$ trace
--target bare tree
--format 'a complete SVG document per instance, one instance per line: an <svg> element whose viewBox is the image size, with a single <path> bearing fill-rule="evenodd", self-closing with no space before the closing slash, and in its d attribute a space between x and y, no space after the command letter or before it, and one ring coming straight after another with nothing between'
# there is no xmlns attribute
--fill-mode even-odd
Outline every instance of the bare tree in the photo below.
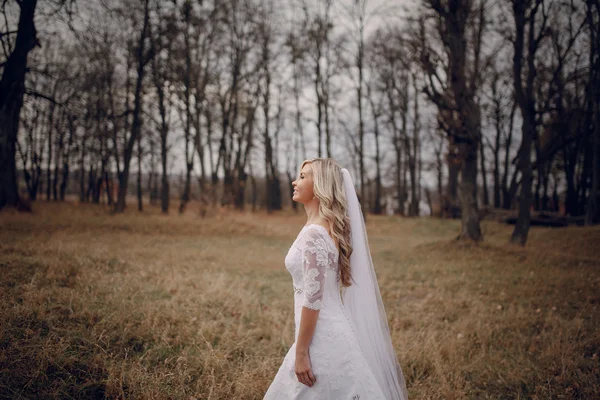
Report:
<svg viewBox="0 0 600 400"><path fill-rule="evenodd" d="M7 59L3 64L2 76L0 80L0 210L6 206L17 206L20 200L19 196L16 172L16 150L17 136L19 129L19 117L23 103L23 98L25 91L25 78L28 54L38 43L37 34L34 19L37 4L37 0L24 0L17 3L20 9L19 19L14 46ZM2 4L2 12L6 13L6 0Z"/></svg>
<svg viewBox="0 0 600 400"><path fill-rule="evenodd" d="M373 120L373 132L375 139L375 163L376 173L374 181L375 181L375 193L372 205L372 212L378 215L383 212L382 203L382 186L381 165L382 153L380 147L381 136L380 127L380 120L383 114L384 93L380 91L375 95L373 87L375 83L371 81L366 83L367 93L367 99L369 103Z"/></svg>
<svg viewBox="0 0 600 400"><path fill-rule="evenodd" d="M182 51L183 55L183 64L181 67L181 79L183 86L180 94L183 102L183 106L180 110L181 119L184 127L184 141L185 145L184 156L186 169L185 170L185 178L183 192L180 199L179 214L183 213L187 204L190 200L191 190L191 175L194 165L195 150L192 132L192 86L195 86L195 82L192 82L192 34L194 15L194 7L190 1L184 1L180 10L183 23L182 29L184 42Z"/></svg>
<svg viewBox="0 0 600 400"><path fill-rule="evenodd" d="M447 63L444 67L445 78L441 77L436 63L444 59L430 46L422 46L421 64L426 74L424 91L432 102L449 117L445 121L450 124L451 142L457 149L461 167L460 197L461 205L461 233L459 237L478 241L482 239L477 201L477 192L478 148L481 126L480 110L476 101L475 94L480 86L482 67L480 63L481 39L475 40L468 47L467 33L476 8L472 1L427 0L426 4L436 25L438 37L442 44ZM479 22L472 27L481 35L485 28L484 15L479 13ZM420 24L420 36L425 37L425 22ZM485 3L481 2L478 9L484 9ZM471 63L469 54L473 55Z"/></svg>
<svg viewBox="0 0 600 400"><path fill-rule="evenodd" d="M547 14L545 0L531 0L525 1L511 0L515 27L513 65L513 77L515 89L515 97L522 116L522 139L518 154L519 169L522 177L519 204L519 212L515 228L511 237L511 241L525 246L530 226L530 208L532 201L532 171L531 158L532 144L536 131L536 100L534 90L534 80L536 72L535 57L541 41L546 34ZM527 51L525 54L525 35L527 35ZM540 9L542 14L541 21L538 20ZM524 78L524 61L526 65L526 73ZM536 28L538 21L540 26Z"/></svg>
<svg viewBox="0 0 600 400"><path fill-rule="evenodd" d="M593 120L594 130L592 134L593 136L592 182L590 194L588 198L586 217L585 221L587 225L596 224L600 223L600 2L597 0L586 0L586 22L590 40L589 65L589 81L588 85L589 95L589 107Z"/></svg>
<svg viewBox="0 0 600 400"><path fill-rule="evenodd" d="M317 151L318 157L326 156L331 158L331 142L330 119L329 113L330 105L330 82L332 73L331 40L331 36L334 26L331 19L332 0L326 0L312 7L305 1L301 4L304 10L307 40L306 54L309 59L312 66L312 80L315 93L317 110L317 117L315 124L317 131ZM325 137L325 152L323 152L323 137ZM315 13L310 12L314 8Z"/></svg>
<svg viewBox="0 0 600 400"><path fill-rule="evenodd" d="M21 114L22 124L22 129L25 133L25 142L22 146L18 140L16 144L21 158L21 163L30 200L36 200L42 173L43 152L43 148L45 141L43 140L42 127L43 109L39 103L40 99L24 109Z"/></svg>
<svg viewBox="0 0 600 400"><path fill-rule="evenodd" d="M356 96L356 103L358 115L358 150L359 174L361 198L366 199L365 155L365 101L370 102L365 95L367 67L368 68L366 57L367 53L366 46L366 30L374 17L380 17L390 8L385 4L374 6L367 0L358 0L350 3L350 5L344 8L351 26L350 36L353 44L351 59L354 61L351 66L352 78L355 84ZM376 183L376 193L380 193L380 183ZM378 121L374 121L375 127L378 135ZM378 136L376 138L376 146L378 143ZM375 181L380 182L380 176ZM366 200L361 205L365 206Z"/></svg>
<svg viewBox="0 0 600 400"><path fill-rule="evenodd" d="M409 211L409 215L414 217L419 215L419 208L421 196L420 193L420 179L421 159L420 155L421 149L421 128L419 102L419 80L417 72L412 67L411 80L413 84L413 123L412 136L408 138L405 145L408 157L409 172L411 183L411 197ZM414 65L411 61L411 67Z"/></svg>
<svg viewBox="0 0 600 400"><path fill-rule="evenodd" d="M155 56L152 60L152 79L156 92L157 100L156 102L158 109L160 120L155 122L159 133L160 141L161 179L161 188L160 192L161 206L161 211L168 214L170 198L170 187L168 177L168 162L170 149L169 140L171 125L171 114L173 103L174 84L173 83L175 72L170 66L169 60L174 56L173 51L174 36L177 34L177 30L173 13L163 13L161 8L157 8L157 12L159 19L164 25L158 25L152 44L155 48ZM156 3L158 7L160 3Z"/></svg>
<svg viewBox="0 0 600 400"><path fill-rule="evenodd" d="M304 132L303 115L300 102L306 71L305 59L307 54L307 45L300 39L306 35L303 24L293 21L293 25L285 40L285 45L288 49L291 64L293 84L291 88L294 100L294 121L295 131L292 140L292 146L294 150L294 157L288 157L286 168L290 199L293 194L293 188L292 183L296 176L299 163L298 152L301 151L301 156L303 160L307 158L306 142ZM292 208L297 211L297 203L292 200ZM300 28L296 27L301 24Z"/></svg>
<svg viewBox="0 0 600 400"><path fill-rule="evenodd" d="M115 207L115 212L124 212L126 205L126 200L128 185L130 164L133 153L134 146L140 135L143 121L142 116L143 107L142 92L143 81L146 73L146 66L152 57L153 49L148 49L147 43L150 36L150 0L140 0L143 6L142 13L141 31L139 33L139 38L135 48L136 74L136 82L134 92L134 101L132 115L131 133L126 140L126 144L123 153L123 169L119 174L119 184L117 201Z"/></svg>
<svg viewBox="0 0 600 400"><path fill-rule="evenodd" d="M380 28L373 36L370 45L373 62L372 74L376 77L380 90L384 93L387 105L384 120L394 149L395 161L395 184L398 207L396 212L402 215L406 212L404 206L408 196L407 180L406 176L408 164L406 160L408 137L410 77L408 55L410 50L402 36L402 32L396 29L389 30ZM356 150L360 153L360 147Z"/></svg>
<svg viewBox="0 0 600 400"><path fill-rule="evenodd" d="M250 84L250 78L256 78L256 65L250 66L248 59L256 44L257 30L253 19L256 13L254 5L249 1L239 2L233 1L228 4L227 18L224 36L224 49L220 56L227 59L226 71L219 70L216 78L218 102L221 116L221 134L215 171L222 167L224 180L223 187L222 205L231 204L235 202L238 207L242 206L243 192L239 191L247 181L246 164L249 159L249 153L252 147L252 136L254 125L255 112L257 105L256 100L260 94L259 87L255 80L253 89L249 88Z"/></svg>
<svg viewBox="0 0 600 400"><path fill-rule="evenodd" d="M266 185L266 207L269 213L273 210L280 210L282 206L279 174L277 168L277 159L276 148L274 152L274 141L270 130L272 122L271 113L271 98L273 75L273 64L276 59L277 52L274 51L275 31L273 22L275 18L274 12L272 4L263 4L260 14L260 20L258 28L258 32L261 49L260 52L260 61L262 73L262 92L263 130L264 154ZM277 134L277 129L275 133L275 139Z"/></svg>

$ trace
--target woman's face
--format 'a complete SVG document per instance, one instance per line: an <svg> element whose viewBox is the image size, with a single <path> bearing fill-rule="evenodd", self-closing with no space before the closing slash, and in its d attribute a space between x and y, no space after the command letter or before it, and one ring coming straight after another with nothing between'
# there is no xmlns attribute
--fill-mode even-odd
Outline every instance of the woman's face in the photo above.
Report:
<svg viewBox="0 0 600 400"><path fill-rule="evenodd" d="M298 178L292 183L294 190L292 200L302 204L306 204L312 200L314 193L311 163L306 163L302 169Z"/></svg>

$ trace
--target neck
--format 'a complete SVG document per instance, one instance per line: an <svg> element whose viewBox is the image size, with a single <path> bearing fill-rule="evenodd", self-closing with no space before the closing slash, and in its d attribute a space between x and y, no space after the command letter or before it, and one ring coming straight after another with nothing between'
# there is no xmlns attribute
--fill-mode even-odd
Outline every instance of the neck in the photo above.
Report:
<svg viewBox="0 0 600 400"><path fill-rule="evenodd" d="M318 220L319 218L319 202L317 198L313 199L308 203L304 204L304 206L307 216L307 224L312 223Z"/></svg>

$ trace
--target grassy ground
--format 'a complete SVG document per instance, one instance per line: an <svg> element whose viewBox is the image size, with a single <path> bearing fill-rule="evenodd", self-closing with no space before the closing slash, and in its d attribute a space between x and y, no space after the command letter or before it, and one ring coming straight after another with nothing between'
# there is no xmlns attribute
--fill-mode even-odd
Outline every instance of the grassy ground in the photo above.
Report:
<svg viewBox="0 0 600 400"><path fill-rule="evenodd" d="M0 217L0 398L261 399L293 340L293 297L290 277L283 265L285 254L304 222L304 213L274 215L225 212L201 218L191 209L184 215L163 216L153 209L140 215L133 209L121 216L110 216L102 207L36 203L34 215L3 212ZM411 399L600 399L600 228L532 229L527 249L506 245L512 227L484 222L485 243L476 246L452 241L460 222L424 218L368 217L369 238L397 354L406 376Z"/></svg>

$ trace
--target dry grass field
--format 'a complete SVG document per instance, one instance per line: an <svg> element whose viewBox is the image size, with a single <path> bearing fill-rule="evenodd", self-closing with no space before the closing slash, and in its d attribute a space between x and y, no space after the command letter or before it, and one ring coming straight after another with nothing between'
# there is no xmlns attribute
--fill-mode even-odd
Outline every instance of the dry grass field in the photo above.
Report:
<svg viewBox="0 0 600 400"><path fill-rule="evenodd" d="M293 296L291 278L282 264L288 249L305 220L304 212L271 215L219 211L201 219L191 206L185 215L162 216L154 209L138 215L133 204L125 215L111 216L101 206L34 203L35 214L0 213L0 398L21 399L261 399L293 340ZM484 221L485 242L479 245L455 243L459 221L369 216L368 226L371 248L397 352L406 377L411 399L600 399L600 228L533 228L527 249L507 245L512 227Z"/></svg>

